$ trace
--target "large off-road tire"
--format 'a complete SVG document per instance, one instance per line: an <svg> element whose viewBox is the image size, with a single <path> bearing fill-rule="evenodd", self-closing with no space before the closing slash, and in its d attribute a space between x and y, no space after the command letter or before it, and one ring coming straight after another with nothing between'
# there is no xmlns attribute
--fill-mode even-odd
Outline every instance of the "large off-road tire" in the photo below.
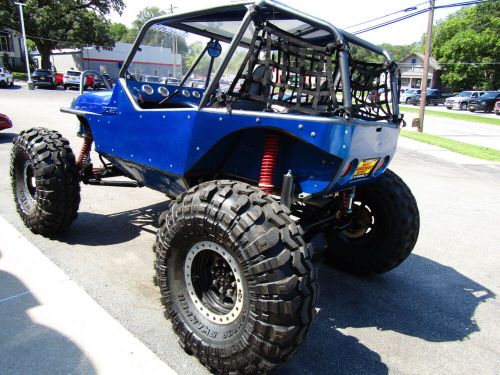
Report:
<svg viewBox="0 0 500 375"><path fill-rule="evenodd" d="M311 250L302 238L302 231L288 215L288 210L257 188L240 182L221 180L201 184L182 194L164 215L154 248L156 255L156 282L160 288L166 317L171 319L175 331L180 338L180 343L187 353L193 354L210 370L220 374L250 374L265 373L289 359L304 340L312 322L318 292L317 273L311 261Z"/></svg>
<svg viewBox="0 0 500 375"><path fill-rule="evenodd" d="M326 251L327 260L333 265L343 271L359 275L377 274L386 272L400 265L410 254L417 240L419 231L419 213L416 201L407 185L393 172L388 170L374 182L357 187L353 206L352 221L348 227L342 230L331 231L327 235L328 247Z"/></svg>
<svg viewBox="0 0 500 375"><path fill-rule="evenodd" d="M40 128L35 128L22 132L14 141L11 157L10 171L15 202L17 210L25 224L32 232L47 235L53 234L62 230L71 224L76 218L80 200L80 193L79 176L74 157L68 141L56 131Z"/></svg>

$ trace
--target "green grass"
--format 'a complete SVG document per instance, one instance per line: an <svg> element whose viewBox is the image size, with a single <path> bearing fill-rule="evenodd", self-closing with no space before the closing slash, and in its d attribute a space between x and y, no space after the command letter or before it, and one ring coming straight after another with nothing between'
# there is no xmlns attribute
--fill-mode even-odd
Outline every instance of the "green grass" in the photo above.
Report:
<svg viewBox="0 0 500 375"><path fill-rule="evenodd" d="M441 137L424 133L412 132L414 131L401 130L401 135L408 138L444 148L461 154L485 160L500 162L500 150L497 150L485 147L473 145L462 142L456 141Z"/></svg>
<svg viewBox="0 0 500 375"><path fill-rule="evenodd" d="M481 123L500 126L500 119L485 117L464 113L457 113L456 111L442 112L426 109L425 114L431 116L446 118L471 122ZM399 111L403 112L418 113L420 109L416 108L401 106Z"/></svg>
<svg viewBox="0 0 500 375"><path fill-rule="evenodd" d="M26 81L27 79L27 74L25 73L17 72L13 72L14 79L17 80L21 80Z"/></svg>

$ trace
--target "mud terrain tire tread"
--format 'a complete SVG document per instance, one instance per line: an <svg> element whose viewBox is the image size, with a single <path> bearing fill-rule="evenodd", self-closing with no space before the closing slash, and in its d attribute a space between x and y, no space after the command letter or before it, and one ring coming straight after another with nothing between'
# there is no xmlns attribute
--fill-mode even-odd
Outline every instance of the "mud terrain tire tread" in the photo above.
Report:
<svg viewBox="0 0 500 375"><path fill-rule="evenodd" d="M368 204L375 199L379 210L383 210L386 227L382 234L377 233L371 242L359 244L352 244L342 239L337 232L331 233L327 236L330 247L326 250L327 262L345 272L360 275L368 275L384 273L389 271L400 265L411 253L417 240L419 232L419 213L416 201L409 188L400 177L388 169L384 174L372 183L362 185L357 188L356 196L360 197L361 201L368 200Z"/></svg>
<svg viewBox="0 0 500 375"><path fill-rule="evenodd" d="M310 247L302 239L302 229L290 218L288 209L280 205L268 195L255 187L244 183L226 180L220 180L201 184L182 194L160 220L161 225L154 248L156 259L155 263L156 281L159 285L165 310L165 316L170 319L181 345L187 353L195 355L204 366L218 374L264 374L289 359L304 341L313 319L319 291L317 272L312 263ZM188 250L172 247L175 237L194 234L197 227L208 232L210 240L228 245L232 243L233 256L240 262L248 284L246 292L250 299L249 317L238 341L230 346L211 346L202 334L186 323L186 318L174 300L178 290L172 290L167 270L171 267L183 267L173 262L175 252Z"/></svg>
<svg viewBox="0 0 500 375"><path fill-rule="evenodd" d="M10 172L15 203L18 212L27 227L34 233L45 235L54 234L61 231L67 227L76 219L80 201L80 191L79 176L74 155L67 140L59 132L43 128L34 128L21 132L14 142L11 155ZM34 208L31 213L25 212L18 201L19 197L16 188L20 162L27 159L32 163L36 186L36 194Z"/></svg>

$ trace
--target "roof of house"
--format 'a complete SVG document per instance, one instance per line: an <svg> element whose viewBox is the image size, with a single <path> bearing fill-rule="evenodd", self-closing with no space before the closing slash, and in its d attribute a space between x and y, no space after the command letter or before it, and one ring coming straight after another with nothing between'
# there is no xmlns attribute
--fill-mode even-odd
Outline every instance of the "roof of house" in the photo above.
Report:
<svg viewBox="0 0 500 375"><path fill-rule="evenodd" d="M421 60L424 61L425 58L424 54L423 54L419 52L412 52L412 53L406 56L405 58L401 59L401 62L405 60L414 55ZM434 70L438 70L442 68L441 67L437 61L431 56L429 60L429 64Z"/></svg>

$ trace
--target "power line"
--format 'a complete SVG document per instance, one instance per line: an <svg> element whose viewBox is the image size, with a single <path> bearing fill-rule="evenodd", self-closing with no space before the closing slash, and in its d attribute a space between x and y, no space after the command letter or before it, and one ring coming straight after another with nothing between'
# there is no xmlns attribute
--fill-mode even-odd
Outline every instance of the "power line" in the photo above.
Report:
<svg viewBox="0 0 500 375"><path fill-rule="evenodd" d="M429 11L429 8L423 9L410 14L406 15L375 25L353 32L355 35L363 33L370 31L396 23L416 16L425 13ZM440 9L454 7L475 5L499 0L473 0L471 1L464 1L456 3L447 4L436 6L435 5L434 9ZM370 21L367 21L360 24L368 23ZM385 16L381 16L379 18L385 18ZM399 13L398 11L394 13Z"/></svg>
<svg viewBox="0 0 500 375"><path fill-rule="evenodd" d="M427 3L427 1L420 3L406 8L401 10L396 11L382 16L368 20L362 22L357 24L345 27L344 29L348 29L351 28L365 24L370 23L377 20L389 17L389 16L404 12L408 12L414 10L419 6Z"/></svg>
<svg viewBox="0 0 500 375"><path fill-rule="evenodd" d="M500 65L500 62L437 62L441 65Z"/></svg>

